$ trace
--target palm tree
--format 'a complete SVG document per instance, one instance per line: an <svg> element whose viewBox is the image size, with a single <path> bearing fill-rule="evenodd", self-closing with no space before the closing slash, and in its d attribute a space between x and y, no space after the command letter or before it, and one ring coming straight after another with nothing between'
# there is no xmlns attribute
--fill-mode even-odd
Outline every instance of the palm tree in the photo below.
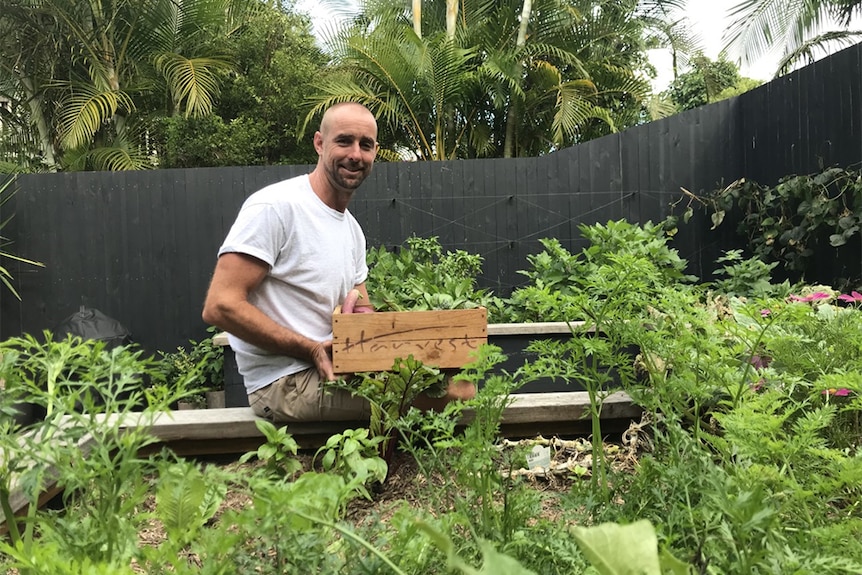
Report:
<svg viewBox="0 0 862 575"><path fill-rule="evenodd" d="M53 41L59 23L49 14L32 10L28 2L8 2L0 16L0 92L10 104L10 111L4 117L4 131L11 131L7 138L20 145L6 151L6 156L15 160L19 151L25 155L40 149L45 163L52 167L56 161L52 129L51 98L48 88L58 70L64 69L66 53ZM36 135L29 135L31 126L36 131Z"/></svg>
<svg viewBox="0 0 862 575"><path fill-rule="evenodd" d="M200 115L210 113L221 75L230 69L230 62L219 54L219 41L237 32L244 21L244 13L258 3L254 0L118 0L114 2L93 2L85 0L7 0L0 22L0 30L15 39L2 43L2 59L16 64L2 67L0 82L19 105L26 105L47 162L73 168L122 169L146 167L149 163L144 142L147 114L177 114ZM32 44L19 44L30 39Z"/></svg>
<svg viewBox="0 0 862 575"><path fill-rule="evenodd" d="M438 33L417 37L411 26L391 31L382 39L380 33L371 35L352 34L332 43L330 49L341 65L318 82L319 94L312 98L315 105L306 118L305 128L313 116L335 102L352 100L364 103L381 118L381 139L388 142L387 149L380 151L384 158L397 159L409 151L416 159L429 160L451 159L467 146L468 122L476 116L469 112L467 95L471 90L472 74L462 74L474 53L459 48L443 34ZM447 110L460 110L463 116L447 118Z"/></svg>
<svg viewBox="0 0 862 575"><path fill-rule="evenodd" d="M394 149L408 150L419 160L498 156L537 155L575 142L587 135L616 130L618 117L627 122L637 121L619 114L631 106L638 108L649 92L648 82L636 72L646 64L644 33L646 24L636 0L480 0L455 4L451 0L420 3L421 17L399 0L377 0L364 3L362 14L328 40L335 69L318 84L320 91L305 122L333 102L354 99L365 102L383 119L381 130L391 141L390 157L400 156Z"/></svg>
<svg viewBox="0 0 862 575"><path fill-rule="evenodd" d="M862 37L862 31L835 30L834 26L848 27L854 17L862 15L862 0L810 0L789 2L785 0L740 0L730 11L732 22L725 37L727 51L741 55L742 63L747 64L776 49L781 50L781 56L776 75L786 73L798 65L812 62L816 52L857 43Z"/></svg>
<svg viewBox="0 0 862 575"><path fill-rule="evenodd" d="M689 64L691 58L704 52L702 38L691 27L688 18L679 15L678 10L684 7L679 3L668 3L654 0L642 2L641 11L646 22L649 35L648 43L654 43L655 47L668 49L671 55L672 76L675 80L683 68Z"/></svg>

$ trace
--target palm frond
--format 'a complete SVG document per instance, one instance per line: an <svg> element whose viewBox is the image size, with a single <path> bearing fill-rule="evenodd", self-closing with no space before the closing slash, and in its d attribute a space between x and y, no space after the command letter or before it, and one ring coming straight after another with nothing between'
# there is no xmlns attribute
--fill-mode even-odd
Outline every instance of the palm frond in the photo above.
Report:
<svg viewBox="0 0 862 575"><path fill-rule="evenodd" d="M97 170L116 171L140 170L152 168L152 162L148 156L137 150L131 150L126 148L112 147L98 147L88 151L88 159L92 162L93 168Z"/></svg>
<svg viewBox="0 0 862 575"><path fill-rule="evenodd" d="M862 0L839 0L829 9L832 15L842 26L849 26L855 17L862 17Z"/></svg>
<svg viewBox="0 0 862 575"><path fill-rule="evenodd" d="M60 126L61 146L65 149L73 149L88 145L102 126L113 118L120 110L127 111L134 111L134 103L128 94L121 91L99 91L95 86L84 84L73 88L71 93L63 100L59 117Z"/></svg>
<svg viewBox="0 0 862 575"><path fill-rule="evenodd" d="M671 116L678 113L678 109L666 94L659 94L657 95L653 95L646 100L645 109L650 119L651 120L657 120Z"/></svg>
<svg viewBox="0 0 862 575"><path fill-rule="evenodd" d="M814 62L817 58L818 53L827 54L834 50L850 46L855 44L862 40L862 31L831 31L814 37L807 40L794 50L784 55L777 64L776 75L783 75L794 69Z"/></svg>
<svg viewBox="0 0 862 575"><path fill-rule="evenodd" d="M561 146L576 139L581 126L591 119L596 118L603 120L615 131L614 124L607 110L603 108L595 106L588 96L593 94L595 88L589 81L580 80L561 84L557 92L557 105L552 125L553 129L553 139L556 146Z"/></svg>
<svg viewBox="0 0 862 575"><path fill-rule="evenodd" d="M156 69L164 75L177 108L186 110L184 115L197 117L205 115L211 112L214 99L218 92L220 79L220 73L231 69L231 65L226 59L214 57L206 58L188 58L175 53L166 53L159 56L156 60Z"/></svg>
<svg viewBox="0 0 862 575"><path fill-rule="evenodd" d="M804 46L812 35L819 35L824 33L830 17L834 12L832 3L815 0L799 0L789 3L784 0L740 0L729 12L732 22L724 37L726 51L734 56L739 55L743 64L750 64L765 55L779 50L783 51L785 59Z"/></svg>

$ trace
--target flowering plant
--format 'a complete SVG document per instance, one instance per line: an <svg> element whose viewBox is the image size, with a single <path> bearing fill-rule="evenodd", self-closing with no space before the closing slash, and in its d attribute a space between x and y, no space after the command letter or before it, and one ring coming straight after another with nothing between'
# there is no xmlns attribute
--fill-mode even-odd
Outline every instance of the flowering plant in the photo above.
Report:
<svg viewBox="0 0 862 575"><path fill-rule="evenodd" d="M838 297L839 300L849 303L853 303L857 302L862 303L862 294L856 291L853 291L849 294L840 294Z"/></svg>

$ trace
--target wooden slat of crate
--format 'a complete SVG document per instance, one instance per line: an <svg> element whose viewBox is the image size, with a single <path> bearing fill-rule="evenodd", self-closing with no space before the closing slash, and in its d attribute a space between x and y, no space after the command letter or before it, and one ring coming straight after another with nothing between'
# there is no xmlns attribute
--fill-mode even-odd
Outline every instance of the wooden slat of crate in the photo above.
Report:
<svg viewBox="0 0 862 575"><path fill-rule="evenodd" d="M483 308L466 310L437 310L427 311L381 312L370 314L340 314L337 309L333 316L333 364L335 373L347 373L390 370L396 358L406 359L410 355L427 365L440 368L459 368L472 361L471 354L481 345L487 342L487 310Z"/></svg>

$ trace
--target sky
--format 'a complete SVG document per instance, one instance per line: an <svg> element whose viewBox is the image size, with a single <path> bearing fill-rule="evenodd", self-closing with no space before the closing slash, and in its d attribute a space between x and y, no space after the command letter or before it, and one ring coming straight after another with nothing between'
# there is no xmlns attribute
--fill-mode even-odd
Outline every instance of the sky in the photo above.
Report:
<svg viewBox="0 0 862 575"><path fill-rule="evenodd" d="M704 55L712 60L716 60L723 46L723 35L730 23L729 13L732 7L738 4L739 0L689 0L685 15L691 23L694 33L700 37L704 50ZM740 74L745 77L766 81L773 77L779 59L778 55L766 55L751 66L740 66ZM655 89L664 89L672 79L671 59L668 50L653 50L651 54L651 62L659 70L659 75L653 83Z"/></svg>
<svg viewBox="0 0 862 575"><path fill-rule="evenodd" d="M730 22L727 15L731 8L737 4L740 0L689 0L686 15L690 22L694 32L700 36L704 50L704 55L713 60L717 59L722 47L722 36ZM337 12L327 3L337 3L339 0L296 0L296 8L311 15L315 33L325 28L328 22L337 17ZM658 77L652 82L656 92L666 88L672 78L671 60L670 55L666 50L655 50L650 53L651 61L658 71ZM750 66L741 66L740 71L742 76L766 81L772 78L779 59L777 55L766 55ZM341 0L346 4L351 4L350 0Z"/></svg>

